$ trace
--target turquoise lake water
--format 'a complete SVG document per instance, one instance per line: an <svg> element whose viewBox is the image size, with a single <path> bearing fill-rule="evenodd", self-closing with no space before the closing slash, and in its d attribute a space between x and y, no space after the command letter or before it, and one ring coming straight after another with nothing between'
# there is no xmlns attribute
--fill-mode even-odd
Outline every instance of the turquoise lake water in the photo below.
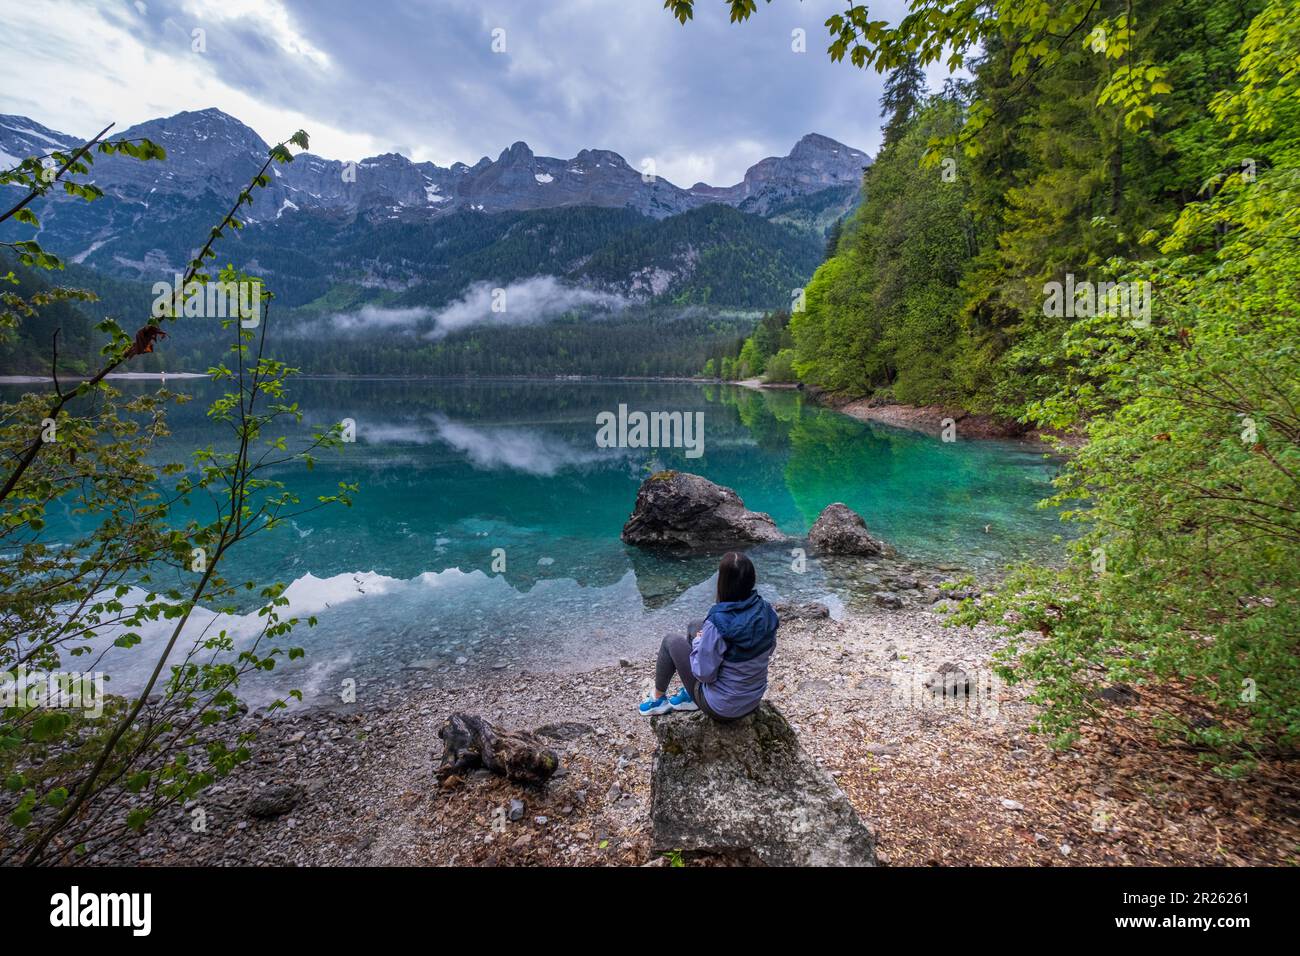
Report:
<svg viewBox="0 0 1300 956"><path fill-rule="evenodd" d="M306 502L348 480L362 486L353 508L327 508L248 542L227 567L227 576L288 582L292 613L318 615L319 627L297 631L291 642L307 647L307 658L276 674L272 684L328 697L346 676L363 683L416 673L578 664L649 650L667 630L679 629L709 608L714 560L651 556L624 545L618 536L643 478L664 467L696 472L736 490L750 509L768 512L786 533L802 536L826 505L840 500L863 515L872 531L917 565L986 572L1022 558L1053 558L1062 527L1055 513L1036 508L1058 466L1034 446L1012 442L942 442L924 435L856 421L805 401L798 392L673 383L536 381L350 381L298 379L291 386L308 419L290 438L303 439L311 428L348 418L357 422L357 442L325 456L314 471L280 474ZM704 412L704 455L687 459L684 450L598 448L596 415L622 405L632 410ZM761 590L770 598L825 600L837 613L858 589L841 574L809 557L803 574L793 571L792 543L754 550ZM172 458L214 438L203 412L215 389L204 380L172 380L169 387L195 393L196 400L171 413L172 438L160 454ZM146 654L134 662L113 672L119 689L137 679ZM254 632L252 615L221 622L237 634ZM493 573L493 549L505 550L506 572Z"/></svg>

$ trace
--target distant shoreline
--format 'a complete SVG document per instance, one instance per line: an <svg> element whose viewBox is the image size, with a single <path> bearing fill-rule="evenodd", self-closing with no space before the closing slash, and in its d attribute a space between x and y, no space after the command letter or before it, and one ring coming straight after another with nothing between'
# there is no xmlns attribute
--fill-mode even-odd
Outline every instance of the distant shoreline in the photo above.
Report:
<svg viewBox="0 0 1300 956"><path fill-rule="evenodd" d="M360 374L331 374L299 373L295 378L316 381L404 381L408 382L437 381L459 382L528 381L557 383L574 382L616 382L631 381L710 384L724 385L737 383L699 377L679 376L543 375L500 375L484 376ZM204 379L209 377L207 373L191 372L129 372L109 374L106 378L120 380ZM53 383L50 376L16 374L12 375L0 375L0 384L28 384ZM83 381L91 377L84 375L60 375L60 381Z"/></svg>
<svg viewBox="0 0 1300 956"><path fill-rule="evenodd" d="M800 390L800 384L788 382L770 383L758 378L749 378L749 379L729 381L724 384L733 384L737 386L759 390Z"/></svg>
<svg viewBox="0 0 1300 956"><path fill-rule="evenodd" d="M207 378L206 373L183 372L149 373L144 372L109 373L105 378L116 380L164 380L169 378L182 379L194 379ZM0 384L44 384L54 382L53 378L49 376L23 375L0 375ZM91 376L81 375L60 376L60 381L87 381Z"/></svg>

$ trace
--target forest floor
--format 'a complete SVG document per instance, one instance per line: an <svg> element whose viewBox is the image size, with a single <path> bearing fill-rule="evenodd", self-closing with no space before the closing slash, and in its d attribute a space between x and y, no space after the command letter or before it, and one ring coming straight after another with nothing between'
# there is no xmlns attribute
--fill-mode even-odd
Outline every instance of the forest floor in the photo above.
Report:
<svg viewBox="0 0 1300 956"><path fill-rule="evenodd" d="M92 858L93 863L270 865L640 865L664 862L651 853L649 830L650 779L655 740L648 721L634 712L651 673L653 645L637 660L567 672L500 671L460 678L430 672L351 705L313 709L264 722L251 760L189 804L153 819L144 834ZM1296 766L1263 763L1252 777L1233 782L1214 776L1192 751L1157 740L1144 717L1148 705L1170 706L1145 687L1131 708L1107 704L1071 751L1054 751L1027 729L1035 712L1021 688L1002 686L978 708L933 705L897 691L909 678L951 661L982 673L1000 642L989 630L943 627L938 609L912 607L856 612L845 620L793 621L782 625L768 694L796 728L803 746L838 782L877 837L880 862L890 865L1291 865L1300 862ZM524 789L482 770L440 785L433 774L441 756L440 725L455 710L478 714L511 729L539 729L562 755L562 769L543 789ZM283 812L267 819L248 812L255 796L273 804L285 793ZM525 805L518 821L508 820L512 800Z"/></svg>

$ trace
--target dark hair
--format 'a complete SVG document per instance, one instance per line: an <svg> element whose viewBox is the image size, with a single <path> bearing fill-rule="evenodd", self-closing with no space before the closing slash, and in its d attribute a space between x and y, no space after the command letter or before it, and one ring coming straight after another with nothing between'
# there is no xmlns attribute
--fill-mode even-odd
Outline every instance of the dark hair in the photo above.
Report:
<svg viewBox="0 0 1300 956"><path fill-rule="evenodd" d="M722 559L718 570L717 598L718 602L727 602L740 601L749 597L755 586L756 575L754 566L746 554L738 552L728 552Z"/></svg>

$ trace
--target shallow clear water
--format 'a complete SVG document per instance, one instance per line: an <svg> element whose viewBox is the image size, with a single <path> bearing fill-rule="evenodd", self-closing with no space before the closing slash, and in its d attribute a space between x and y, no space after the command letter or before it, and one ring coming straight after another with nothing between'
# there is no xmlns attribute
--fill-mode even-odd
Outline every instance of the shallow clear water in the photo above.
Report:
<svg viewBox="0 0 1300 956"><path fill-rule="evenodd" d="M348 480L362 486L353 508L327 508L247 543L227 568L227 576L290 582L291 612L319 615L316 629L299 628L291 642L307 647L306 659L278 672L266 688L296 686L308 694L334 694L345 676L364 683L422 671L581 663L651 648L660 635L704 614L710 603L713 560L655 557L625 546L618 538L644 476L664 467L695 472L735 489L749 508L768 512L789 535L803 535L826 504L840 500L863 515L872 531L917 565L988 571L1023 557L1051 557L1061 525L1054 513L1036 508L1058 466L1034 447L1013 442L942 442L924 435L862 423L806 402L800 394L671 383L372 381L294 380L292 396L306 411L307 423L287 433L303 439L311 428L350 417L357 422L357 442L321 460L315 471L281 475L306 502ZM596 445L596 415L624 403L632 410L704 412L704 455L691 459L680 449L602 449ZM849 573L809 558L804 574L792 571L791 543L753 550L764 595L823 600L838 611L876 571L869 562ZM204 380L169 382L197 399L172 413L168 458L214 438L203 409L216 390ZM121 656L133 664L115 669L118 691L135 681L148 656L138 648ZM252 617L222 622L238 634L254 631ZM493 550L505 550L506 573L492 573Z"/></svg>

